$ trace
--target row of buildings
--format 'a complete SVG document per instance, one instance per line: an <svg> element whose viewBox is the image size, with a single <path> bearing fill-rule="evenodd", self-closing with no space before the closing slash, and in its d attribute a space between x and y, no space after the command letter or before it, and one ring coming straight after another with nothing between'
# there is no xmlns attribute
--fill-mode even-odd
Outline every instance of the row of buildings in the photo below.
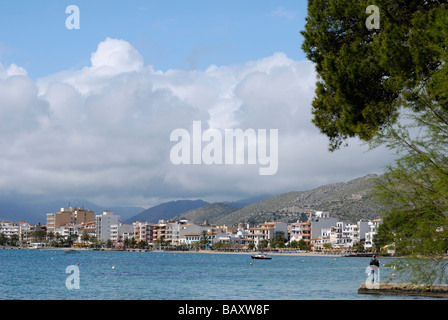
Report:
<svg viewBox="0 0 448 320"><path fill-rule="evenodd" d="M212 244L220 242L229 243L236 247L247 247L251 244L258 248L262 242L272 240L278 233L284 237L285 242L299 241L303 240L309 247L315 250L320 250L327 247L346 249L362 244L367 249L374 246L373 240L378 228L382 221L378 220L349 223L338 220L327 212L317 211L310 212L307 221L289 224L282 222L270 222L262 223L256 226L251 226L241 223L237 226L213 226L206 223L199 225L185 220L173 221L159 221L159 223L137 222L130 224L121 223L119 215L106 211L99 215L95 215L94 211L85 209L81 207L67 207L56 213L47 214L47 224L39 227L46 231L47 236L58 237L78 236L80 242L82 235L94 236L104 242L111 241L115 246L119 246L127 238L133 238L138 242L142 241L150 245L164 243L174 246L185 245L190 246L206 237L208 243ZM17 235L22 245L31 241L26 237L37 228L23 221L18 223L6 222L0 223L0 233L7 237Z"/></svg>

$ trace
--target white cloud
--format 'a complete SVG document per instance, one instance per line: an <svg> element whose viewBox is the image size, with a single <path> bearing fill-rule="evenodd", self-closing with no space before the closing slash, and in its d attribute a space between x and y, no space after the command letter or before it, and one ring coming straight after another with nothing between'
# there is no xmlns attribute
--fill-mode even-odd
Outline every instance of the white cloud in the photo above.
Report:
<svg viewBox="0 0 448 320"><path fill-rule="evenodd" d="M100 69L106 74L110 73L115 74L136 71L140 71L143 67L143 59L139 52L126 41L108 38L105 41L101 42L98 47L96 52L92 53L91 58L92 70L96 71Z"/></svg>
<svg viewBox="0 0 448 320"><path fill-rule="evenodd" d="M14 76L27 76L27 72L25 69L14 64L11 64L6 70L2 64L0 64L0 79L5 79Z"/></svg>
<svg viewBox="0 0 448 320"><path fill-rule="evenodd" d="M153 201L186 197L213 199L240 198L261 193L275 193L304 189L377 171L392 158L379 150L368 154L355 141L351 147L332 154L327 152L328 142L311 123L311 108L316 78L313 65L306 61L294 61L281 52L260 60L232 66L211 66L205 71L170 70L165 72L156 71L150 66L145 66L141 54L125 40L108 39L99 44L97 49L91 56L91 65L76 71L62 71L34 82L26 76L26 71L18 66L0 67L0 121L2 130L0 164L0 189L26 193L62 195L66 197L82 197L92 200L100 200L105 204L152 205ZM190 130L195 119L215 129L236 128L279 129L279 171L275 176L259 176L259 166L242 165L212 166L199 165L173 166L169 156L174 143L170 142L170 133L179 127Z"/></svg>

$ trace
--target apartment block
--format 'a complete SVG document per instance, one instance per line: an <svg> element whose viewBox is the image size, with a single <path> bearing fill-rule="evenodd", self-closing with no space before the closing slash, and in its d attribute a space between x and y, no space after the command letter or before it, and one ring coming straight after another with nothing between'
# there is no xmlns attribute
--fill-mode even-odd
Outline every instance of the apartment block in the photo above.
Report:
<svg viewBox="0 0 448 320"><path fill-rule="evenodd" d="M137 242L142 241L143 241L149 244L153 243L155 239L154 236L154 230L156 226L157 225L146 222L140 222L138 221L133 223L133 233L134 237Z"/></svg>
<svg viewBox="0 0 448 320"><path fill-rule="evenodd" d="M378 233L378 229L379 227L382 223L383 222L382 219L378 219L376 220L370 221L368 222L368 226L369 230L366 232L365 237L365 242L364 246L366 249L371 248L374 246L374 241L373 243L374 236Z"/></svg>
<svg viewBox="0 0 448 320"><path fill-rule="evenodd" d="M249 245L249 243L254 243L258 247L261 242L268 240L273 239L276 232L283 232L286 238L288 234L287 224L283 222L267 222L261 224L256 227L251 228L247 229L246 241Z"/></svg>
<svg viewBox="0 0 448 320"><path fill-rule="evenodd" d="M116 215L112 212L108 211L103 211L102 215L98 215L95 217L96 229L96 234L97 238L103 241L111 240L112 236L112 226L115 225L119 225L120 221L120 216Z"/></svg>
<svg viewBox="0 0 448 320"><path fill-rule="evenodd" d="M54 213L47 213L47 231L52 232L64 225L71 224L79 224L91 222L95 221L94 211L84 209L84 207L70 207L66 208L61 208L60 212Z"/></svg>
<svg viewBox="0 0 448 320"><path fill-rule="evenodd" d="M124 240L124 239L129 237L129 235L133 234L134 230L134 226L129 224L119 223L120 224L112 225L110 227L110 240L115 243L119 242Z"/></svg>
<svg viewBox="0 0 448 320"><path fill-rule="evenodd" d="M307 245L309 246L322 236L322 229L326 229L336 225L338 219L330 217L329 212L321 211L316 211L314 214L311 212L306 222L298 222L291 225L290 230L290 241L297 241L304 240Z"/></svg>
<svg viewBox="0 0 448 320"><path fill-rule="evenodd" d="M19 235L20 223L16 222L11 222L7 221L9 222L0 222L0 233L9 238L12 236L17 236Z"/></svg>
<svg viewBox="0 0 448 320"><path fill-rule="evenodd" d="M220 231L210 229L204 233L203 232L197 233L191 233L184 236L180 239L179 243L182 244L191 245L195 243L199 243L203 239L204 235L207 241L207 245L211 245L214 243L219 242L221 238L226 236L226 234Z"/></svg>

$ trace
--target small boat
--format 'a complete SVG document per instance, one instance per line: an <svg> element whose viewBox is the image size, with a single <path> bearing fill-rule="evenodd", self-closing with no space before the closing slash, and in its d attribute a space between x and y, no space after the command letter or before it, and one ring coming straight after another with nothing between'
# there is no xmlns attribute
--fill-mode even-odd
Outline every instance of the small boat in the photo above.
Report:
<svg viewBox="0 0 448 320"><path fill-rule="evenodd" d="M263 254L257 254L252 256L251 255L252 259L266 259L268 260L273 259L271 257Z"/></svg>
<svg viewBox="0 0 448 320"><path fill-rule="evenodd" d="M74 253L78 254L79 252L79 251L71 249L69 250L67 250L62 253Z"/></svg>

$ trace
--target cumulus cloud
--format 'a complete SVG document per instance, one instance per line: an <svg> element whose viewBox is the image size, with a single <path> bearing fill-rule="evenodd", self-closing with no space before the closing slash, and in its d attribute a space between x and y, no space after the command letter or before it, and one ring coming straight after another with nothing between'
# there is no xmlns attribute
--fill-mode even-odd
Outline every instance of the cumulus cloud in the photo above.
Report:
<svg viewBox="0 0 448 320"><path fill-rule="evenodd" d="M314 94L316 76L313 65L306 61L294 61L282 53L240 65L210 66L206 71L182 70L155 71L152 66L146 65L138 51L127 41L107 38L91 55L91 65L75 71L66 70L35 81L28 78L24 69L14 65L6 68L0 65L0 124L2 153L0 157L0 189L35 194L85 198L106 205L134 205L149 206L161 201L182 198L203 198L210 201L241 198L262 193L277 193L310 188L326 183L345 180L380 170L391 158L381 150L365 154L366 149L355 142L350 148L334 153L328 153L328 142L311 123L311 104ZM201 121L204 129L279 129L279 169L277 175L260 177L258 165L172 165L169 152L175 143L169 141L172 130L183 128L191 133L193 121Z"/></svg>
<svg viewBox="0 0 448 320"><path fill-rule="evenodd" d="M1 63L0 66L0 79L5 79L14 76L25 76L27 75L27 71L25 69L14 64L12 64L7 68L5 68Z"/></svg>
<svg viewBox="0 0 448 320"><path fill-rule="evenodd" d="M100 43L96 52L92 53L91 58L91 69L96 71L103 68L103 72L115 74L136 71L140 71L143 67L143 58L137 50L126 41L122 40L107 38L106 41Z"/></svg>

